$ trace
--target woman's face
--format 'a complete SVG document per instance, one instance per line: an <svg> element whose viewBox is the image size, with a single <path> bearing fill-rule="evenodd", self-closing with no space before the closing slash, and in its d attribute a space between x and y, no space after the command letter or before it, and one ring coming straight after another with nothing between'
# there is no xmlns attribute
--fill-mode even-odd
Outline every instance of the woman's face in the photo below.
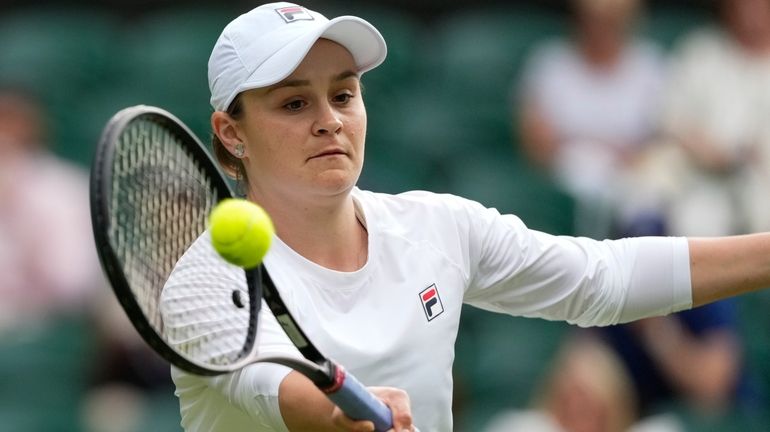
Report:
<svg viewBox="0 0 770 432"><path fill-rule="evenodd" d="M727 22L727 26L740 41L750 46L754 45L758 41L763 44L770 28L770 0L723 0L722 5L723 13Z"/></svg>
<svg viewBox="0 0 770 432"><path fill-rule="evenodd" d="M248 91L241 94L244 114L237 127L239 137L245 145L244 163L249 181L249 194L258 201L278 197L285 199L323 198L347 194L356 183L362 169L366 128L366 114L362 98L358 73L352 55L339 44L325 39L319 39L301 63L290 76L273 86Z"/></svg>
<svg viewBox="0 0 770 432"><path fill-rule="evenodd" d="M638 4L637 0L575 0L573 3L579 39L583 46L593 52L601 54L606 52L615 53L622 48L632 25L637 12Z"/></svg>

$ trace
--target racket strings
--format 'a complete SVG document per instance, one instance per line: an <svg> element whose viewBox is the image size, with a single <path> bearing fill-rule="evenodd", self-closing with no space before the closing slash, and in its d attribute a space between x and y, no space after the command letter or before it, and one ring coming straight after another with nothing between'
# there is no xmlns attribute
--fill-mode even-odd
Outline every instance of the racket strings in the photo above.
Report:
<svg viewBox="0 0 770 432"><path fill-rule="evenodd" d="M247 339L251 317L250 299L245 290L245 279L242 269L233 266L221 267L221 259L208 241L195 244L180 261L163 290L161 304L164 319L167 342L183 355L207 366L221 366L225 367L236 364L250 353ZM240 307L232 302L233 288L241 290L244 305Z"/></svg>
<svg viewBox="0 0 770 432"><path fill-rule="evenodd" d="M201 255L194 247L185 259L179 260L206 229L208 215L218 199L211 172L202 166L183 140L165 125L148 118L138 117L125 127L116 144L112 170L113 181L109 213L111 218L109 237L122 264L134 297L153 328L178 353L201 364L224 366L235 364L245 356L250 318L249 308L233 305L232 294L234 288L241 289L248 302L243 271L236 268L226 274L217 270L221 265L221 259L208 244Z"/></svg>
<svg viewBox="0 0 770 432"><path fill-rule="evenodd" d="M193 156L187 153L177 137L155 122L139 119L128 126L116 145L113 169L113 183L110 207L112 218L110 237L123 264L135 297L154 328L162 333L163 326L159 306L161 290L178 259L195 239L205 230L206 216L215 202L210 192L210 180L196 162Z"/></svg>

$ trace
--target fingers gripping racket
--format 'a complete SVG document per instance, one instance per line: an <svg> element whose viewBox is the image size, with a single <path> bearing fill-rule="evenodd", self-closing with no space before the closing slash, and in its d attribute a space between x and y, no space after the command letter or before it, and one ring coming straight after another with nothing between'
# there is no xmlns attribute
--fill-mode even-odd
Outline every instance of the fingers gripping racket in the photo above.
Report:
<svg viewBox="0 0 770 432"><path fill-rule="evenodd" d="M119 111L107 124L99 143L92 169L90 191L92 223L100 260L116 295L135 328L149 345L169 362L188 372L201 375L216 375L235 371L254 362L273 362L287 366L305 375L351 418L372 421L379 432L392 428L391 412L385 404L375 397L354 377L319 351L307 337L290 313L264 265L244 270L247 293L231 286L222 287L222 277L214 271L193 271L195 280L186 286L184 292L168 303L184 305L169 312L167 304L162 302L162 291L170 274L186 250L206 230L207 217L217 203L232 196L230 188L201 143L181 121L162 109L141 105ZM259 357L257 351L258 314L263 299L304 359L278 356Z"/></svg>

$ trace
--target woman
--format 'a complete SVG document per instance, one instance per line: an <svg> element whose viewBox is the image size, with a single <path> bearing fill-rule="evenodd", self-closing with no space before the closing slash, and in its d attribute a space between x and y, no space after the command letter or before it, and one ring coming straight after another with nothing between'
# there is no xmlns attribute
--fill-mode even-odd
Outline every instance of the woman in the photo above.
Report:
<svg viewBox="0 0 770 432"><path fill-rule="evenodd" d="M770 250L770 236L689 241L683 238L653 238L605 242L552 236L528 230L520 220L458 197L415 192L393 196L356 189L363 162L366 115L361 94L360 75L383 61L387 50L380 34L367 22L351 16L329 21L318 13L285 2L260 6L229 23L216 43L209 64L214 144L221 165L240 180L248 198L262 205L273 218L277 234L265 264L301 326L321 351L343 364L366 385L386 386L371 389L393 409L394 430L450 431L453 347L463 303L508 314L564 320L581 325L611 324L678 310L738 292L770 284L770 268L762 257ZM257 364L228 375L210 378L173 371L182 413L182 425L189 431L210 430L373 431L371 422L349 420L304 377L279 365ZM216 271L228 285L243 284L242 271L219 260L206 235L201 237L182 258L166 286L185 287L197 271ZM266 309L259 330L259 352L300 355Z"/></svg>
<svg viewBox="0 0 770 432"><path fill-rule="evenodd" d="M717 3L720 20L713 25L705 26L687 36L675 54L672 78L668 85L662 119L664 130L671 145L660 147L656 173L664 172L669 181L668 199L662 209L674 235L724 235L770 229L770 205L764 194L770 185L770 124L767 120L770 104L770 0L722 0ZM645 180L656 172L650 172Z"/></svg>
<svg viewBox="0 0 770 432"><path fill-rule="evenodd" d="M658 132L655 122L660 106L666 69L662 54L656 45L634 33L635 26L641 15L644 2L640 0L572 0L566 3L570 6L572 30L568 37L544 42L536 48L528 63L522 80L517 83L520 104L513 120L520 127L522 149L530 162L550 173L559 184L577 200L576 230L578 234L601 239L628 223L624 218L629 206L635 207L638 194L628 194L617 180L627 175L640 155Z"/></svg>

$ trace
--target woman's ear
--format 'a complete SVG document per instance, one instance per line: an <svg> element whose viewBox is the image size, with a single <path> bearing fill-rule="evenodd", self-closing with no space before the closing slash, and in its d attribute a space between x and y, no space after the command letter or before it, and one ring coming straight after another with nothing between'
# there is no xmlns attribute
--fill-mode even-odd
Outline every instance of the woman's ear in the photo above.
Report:
<svg viewBox="0 0 770 432"><path fill-rule="evenodd" d="M236 120L231 117L228 113L221 111L214 111L211 116L211 123L212 129L223 145L232 155L239 158L243 158L243 141L239 135L240 130Z"/></svg>

